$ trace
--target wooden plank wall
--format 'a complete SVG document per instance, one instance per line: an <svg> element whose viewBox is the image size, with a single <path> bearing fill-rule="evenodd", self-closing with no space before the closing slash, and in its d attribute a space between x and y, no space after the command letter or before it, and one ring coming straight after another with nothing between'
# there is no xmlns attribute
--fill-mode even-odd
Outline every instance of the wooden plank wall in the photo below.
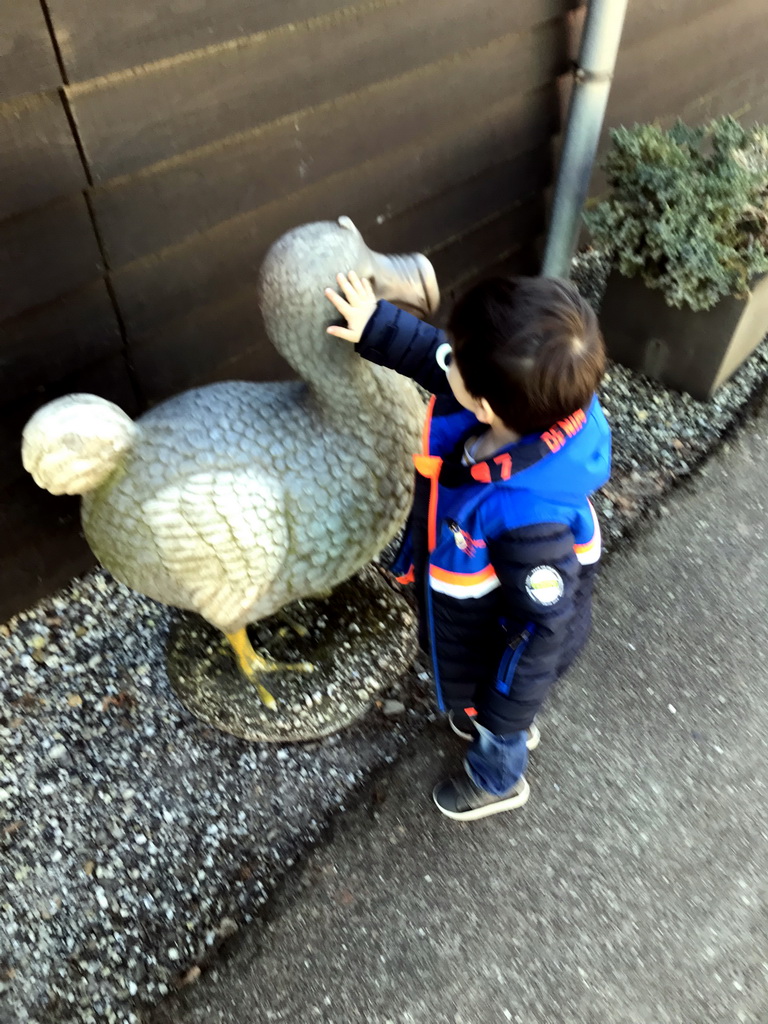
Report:
<svg viewBox="0 0 768 1024"><path fill-rule="evenodd" d="M123 337L105 279L105 264L84 193L89 181L71 126L62 91L61 70L40 0L3 0L0 21L0 257L0 607L0 619L89 563L90 555L77 530L77 503L69 499L55 499L38 490L21 468L19 436L25 419L45 400L73 390L97 390L135 412L137 405L126 363Z"/></svg>
<svg viewBox="0 0 768 1024"><path fill-rule="evenodd" d="M669 125L678 117L694 125L724 114L731 114L745 123L768 123L768 67L764 55L768 42L768 11L764 0L630 0L600 148L600 157L608 145L610 128L649 120ZM585 8L584 2L568 16L571 58L576 57ZM570 76L563 76L561 83L561 115L566 107L570 91ZM605 183L598 170L593 177L592 193L598 195Z"/></svg>
<svg viewBox="0 0 768 1024"><path fill-rule="evenodd" d="M560 100L568 64L568 20L580 0L335 0L129 0L0 0L0 139L4 186L0 191L0 365L4 385L0 398L0 621L87 564L88 554L77 537L76 502L44 496L23 474L19 457L20 428L33 409L54 395L84 389L112 398L132 413L187 386L228 377L264 379L287 376L287 368L265 339L254 297L254 283L263 252L280 233L301 221L349 214L378 250L420 248L434 259L446 299L479 275L498 269L535 271L535 242L544 228L546 193L552 178L552 139L561 126ZM768 119L768 86L762 58L764 0L632 0L608 122L671 116L705 117L724 109Z"/></svg>
<svg viewBox="0 0 768 1024"><path fill-rule="evenodd" d="M669 124L678 116L694 124L730 112L745 122L768 121L768 66L764 57L768 42L768 11L763 0L631 0L607 119L609 126L656 119Z"/></svg>
<svg viewBox="0 0 768 1024"><path fill-rule="evenodd" d="M193 4L161 0L103 3L91 0L0 0L14 14L3 28L13 33L13 45L0 49L0 122L6 186L0 194L0 251L5 287L0 290L0 361L7 386L0 400L0 563L3 569L0 621L83 566L88 555L76 538L76 502L48 498L23 474L18 455L20 428L35 406L61 392L90 389L134 411L194 384L229 377L264 379L286 377L290 371L265 339L253 293L258 267L267 248L283 231L303 221L349 214L379 250L419 248L433 256L446 294L495 264L535 270L533 242L544 226L544 190L553 176L549 141L558 127L557 78L567 67L564 15L575 0L476 0L201 0Z"/></svg>

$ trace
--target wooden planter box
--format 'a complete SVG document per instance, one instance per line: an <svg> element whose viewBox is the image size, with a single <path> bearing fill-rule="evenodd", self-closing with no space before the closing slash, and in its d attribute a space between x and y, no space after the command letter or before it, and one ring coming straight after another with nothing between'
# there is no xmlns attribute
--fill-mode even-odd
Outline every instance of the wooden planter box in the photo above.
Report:
<svg viewBox="0 0 768 1024"><path fill-rule="evenodd" d="M667 306L661 291L647 289L639 278L626 278L614 272L609 277L601 309L600 319L609 355L616 361L676 389L689 392L696 399L707 400L728 379L768 333L768 275L756 282L748 299L726 298L709 310L699 312Z"/></svg>

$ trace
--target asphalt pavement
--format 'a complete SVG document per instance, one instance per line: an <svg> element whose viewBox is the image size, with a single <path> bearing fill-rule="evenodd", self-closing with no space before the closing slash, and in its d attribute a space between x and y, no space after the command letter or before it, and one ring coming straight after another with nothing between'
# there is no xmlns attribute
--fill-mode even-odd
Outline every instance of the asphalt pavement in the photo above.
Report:
<svg viewBox="0 0 768 1024"><path fill-rule="evenodd" d="M350 1024L768 1024L768 410L745 425L694 480L666 500L666 512L612 558L600 581L594 637L585 656L561 683L541 719L542 743L530 766L531 801L522 810L463 825L440 816L430 799L431 786L459 763L462 746L441 724L429 729L391 773L380 777L356 809L341 817L330 840L313 853L264 920L241 934L224 959L151 1015L152 1024L261 1024L267 1022Z"/></svg>

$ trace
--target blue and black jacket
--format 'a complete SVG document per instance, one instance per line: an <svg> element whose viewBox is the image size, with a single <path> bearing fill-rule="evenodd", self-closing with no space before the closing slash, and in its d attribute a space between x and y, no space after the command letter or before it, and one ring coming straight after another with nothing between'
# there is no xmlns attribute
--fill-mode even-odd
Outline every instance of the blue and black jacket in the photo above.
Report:
<svg viewBox="0 0 768 1024"><path fill-rule="evenodd" d="M475 708L479 722L500 736L529 727L553 682L563 673L584 644L590 630L592 586L601 552L600 527L588 496L610 478L611 434L597 398L541 434L527 436L486 460L469 466L461 464L465 442L485 428L453 398L445 373L446 335L382 300L370 320L356 349L367 359L408 376L433 394L425 426L422 452L414 456L416 479L414 504L401 554L394 568L404 582L415 581L421 614L422 644L432 656L440 709Z"/></svg>

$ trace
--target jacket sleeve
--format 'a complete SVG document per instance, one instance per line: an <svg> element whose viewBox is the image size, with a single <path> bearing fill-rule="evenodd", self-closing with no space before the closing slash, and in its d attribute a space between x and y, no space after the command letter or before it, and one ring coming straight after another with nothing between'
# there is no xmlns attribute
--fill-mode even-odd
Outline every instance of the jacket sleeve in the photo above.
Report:
<svg viewBox="0 0 768 1024"><path fill-rule="evenodd" d="M432 394L441 394L450 392L444 369L437 360L440 348L449 344L445 333L410 314L385 301L380 301L370 319L356 348L359 354L371 362L388 367L412 379Z"/></svg>
<svg viewBox="0 0 768 1024"><path fill-rule="evenodd" d="M568 527L558 523L544 523L508 531L489 543L489 556L501 584L503 613L507 624L508 644L499 664L494 685L488 689L478 707L478 720L493 732L502 735L528 728L561 670L569 651L584 639L573 636L575 624L585 618L575 614L580 586L580 566L574 551L574 536Z"/></svg>

